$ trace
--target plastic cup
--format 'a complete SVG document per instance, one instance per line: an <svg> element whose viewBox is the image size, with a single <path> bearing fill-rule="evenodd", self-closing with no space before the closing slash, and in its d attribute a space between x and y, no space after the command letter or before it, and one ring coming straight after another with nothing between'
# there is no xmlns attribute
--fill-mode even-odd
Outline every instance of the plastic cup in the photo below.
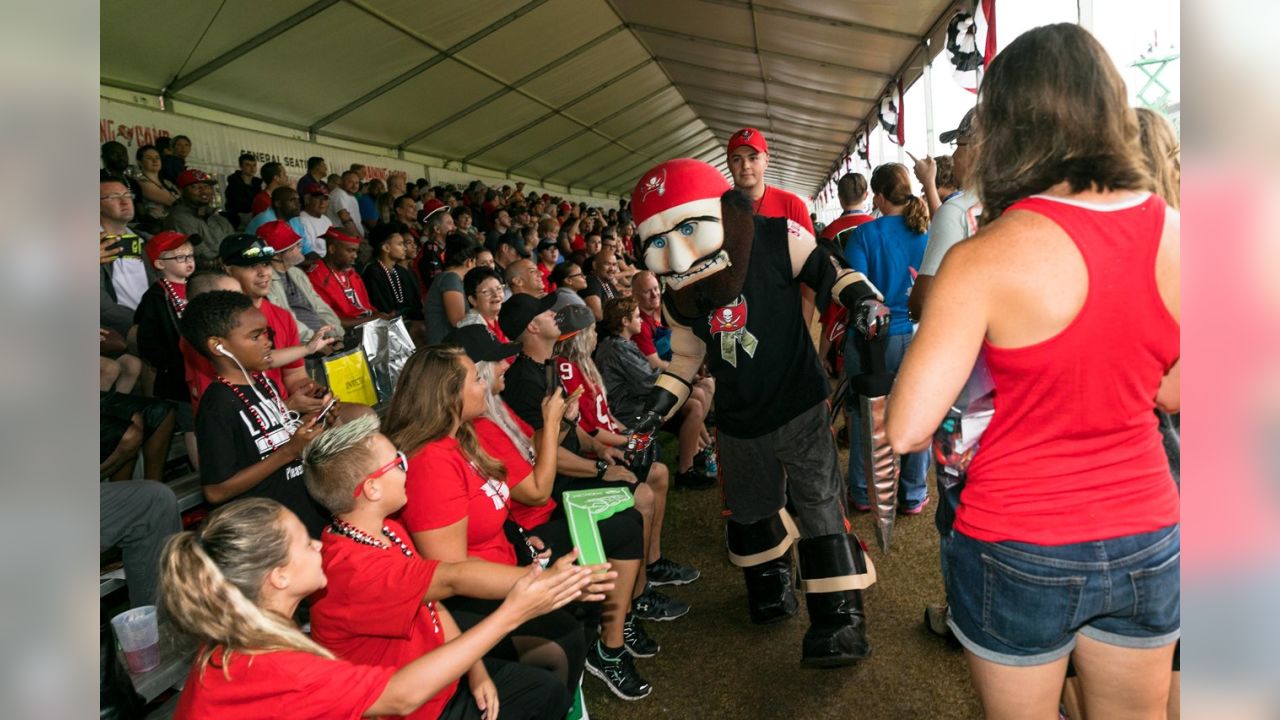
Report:
<svg viewBox="0 0 1280 720"><path fill-rule="evenodd" d="M112 619L112 626L125 658L130 672L137 674L149 671L158 666L160 661L158 623L155 605L149 605L132 609L119 614Z"/></svg>

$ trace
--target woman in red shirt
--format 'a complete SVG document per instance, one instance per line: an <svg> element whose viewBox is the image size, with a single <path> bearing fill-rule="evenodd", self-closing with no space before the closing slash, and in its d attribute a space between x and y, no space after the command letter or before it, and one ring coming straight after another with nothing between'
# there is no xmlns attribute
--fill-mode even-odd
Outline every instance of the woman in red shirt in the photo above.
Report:
<svg viewBox="0 0 1280 720"><path fill-rule="evenodd" d="M1079 672L1090 717L1157 717L1169 692L1169 669L1180 626L1178 496L1165 458L1153 408L1176 411L1179 401L1179 215L1151 192L1124 83L1099 42L1075 24L1040 27L1019 37L991 62L976 113L976 185L984 205L984 228L949 251L932 285L919 330L889 397L888 436L896 453L925 449L982 350L994 387L994 413L972 459L952 530L943 539L950 626L967 651L970 671L988 718L1054 717L1069 657Z"/></svg>
<svg viewBox="0 0 1280 720"><path fill-rule="evenodd" d="M401 667L359 665L339 660L301 631L291 619L301 599L326 586L318 540L311 539L297 517L273 500L254 498L232 502L212 512L200 532L182 532L167 541L162 560L160 602L167 618L201 645L174 715L178 720L219 717L304 718L328 719L407 715L454 682L509 632L530 618L559 607L576 597L589 579L582 574L529 572L513 589L499 609L448 646L427 653Z"/></svg>
<svg viewBox="0 0 1280 720"><path fill-rule="evenodd" d="M516 354L520 346L499 344L479 325L460 327L448 340L460 344L475 363L479 378L487 385L484 414L472 421L483 449L504 464L510 484L512 519L551 549L553 560L574 550L566 516L556 499L557 453L559 443L577 421L579 389L567 398L559 389L543 401L543 426L538 432L512 412L501 398L510 357ZM630 613L632 599L642 591L641 570L643 554L643 519L633 507L598 522L602 543L612 568L619 574L612 590L606 593L603 606L600 639L589 651L587 670L604 679L614 693L629 701L647 696L652 688L634 669L630 656L650 658L660 649ZM604 486L605 481L582 486Z"/></svg>
<svg viewBox="0 0 1280 720"><path fill-rule="evenodd" d="M517 552L504 527L510 515L510 494L505 467L481 448L471 422L483 413L486 388L476 375L474 364L458 346L436 345L420 349L405 363L384 422L384 432L394 445L408 452L407 491L408 501L399 518L411 534L415 549L425 558L458 563L471 556L507 565L517 564ZM562 680L572 695L578 687L586 658L582 624L567 612L557 611L526 621L494 655L545 668ZM498 606L498 601L460 597L450 600L449 608L463 630L491 614ZM528 562L530 553L543 551L519 540L522 557ZM554 417L551 424L557 427L561 417Z"/></svg>

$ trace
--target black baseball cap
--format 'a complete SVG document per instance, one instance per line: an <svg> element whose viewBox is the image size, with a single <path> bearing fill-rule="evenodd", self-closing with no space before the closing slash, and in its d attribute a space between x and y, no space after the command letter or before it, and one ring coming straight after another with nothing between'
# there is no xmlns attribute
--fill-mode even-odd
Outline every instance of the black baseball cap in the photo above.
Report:
<svg viewBox="0 0 1280 720"><path fill-rule="evenodd" d="M940 141L945 144L949 144L961 140L968 140L972 134L973 130L972 123L976 108L972 108L964 116L956 129L944 132L939 137Z"/></svg>
<svg viewBox="0 0 1280 720"><path fill-rule="evenodd" d="M247 267L271 261L275 254L271 246L255 235L246 233L236 233L223 238L219 251L219 256L225 265Z"/></svg>
<svg viewBox="0 0 1280 720"><path fill-rule="evenodd" d="M530 259L530 253L524 242L523 238L517 233L509 232L498 238L495 245L492 249L496 254L501 245L507 245L511 247L521 259Z"/></svg>
<svg viewBox="0 0 1280 720"><path fill-rule="evenodd" d="M504 335L510 338L518 339L525 331L529 323L537 316L553 308L556 300L556 294L550 294L540 299L524 293L515 293L501 307L499 315L499 325Z"/></svg>
<svg viewBox="0 0 1280 720"><path fill-rule="evenodd" d="M591 310L584 305L570 304L558 309L556 316L556 320L560 333L560 340L564 340L596 324L594 315Z"/></svg>
<svg viewBox="0 0 1280 720"><path fill-rule="evenodd" d="M496 340L487 327L481 324L473 324L459 327L451 331L444 341L448 344L461 346L469 358L474 362L503 360L518 354L521 346L517 343L501 343Z"/></svg>

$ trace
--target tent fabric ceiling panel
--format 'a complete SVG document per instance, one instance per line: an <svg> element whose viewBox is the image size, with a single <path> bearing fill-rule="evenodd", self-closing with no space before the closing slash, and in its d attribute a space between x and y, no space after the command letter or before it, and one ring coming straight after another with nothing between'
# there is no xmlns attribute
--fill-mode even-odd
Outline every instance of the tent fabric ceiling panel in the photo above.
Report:
<svg viewBox="0 0 1280 720"><path fill-rule="evenodd" d="M348 5L338 4L306 21L284 36L285 41L266 43L236 59L186 88L178 95L195 97L225 106L242 107L257 114L279 118L288 123L302 124L314 120L316 103L332 106L372 89L386 80L422 62L435 53L417 41L383 23L367 24L365 13ZM380 61L372 69L359 62L318 62L315 49L342 46L352 40L351 27L363 24L362 42L379 49Z"/></svg>
<svg viewBox="0 0 1280 720"><path fill-rule="evenodd" d="M374 99L326 126L325 130L350 137L388 138L395 143L439 122L457 110L493 93L502 86L453 60L446 60ZM330 105L337 107L342 100L336 97L329 100Z"/></svg>
<svg viewBox="0 0 1280 720"><path fill-rule="evenodd" d="M416 143L413 149L444 157L464 157L513 129L520 127L546 113L546 108L518 94L507 93Z"/></svg>
<svg viewBox="0 0 1280 720"><path fill-rule="evenodd" d="M526 164L520 167L520 172L536 177L547 177L550 172L559 175L557 171L613 145L607 139L592 133L587 133L569 144L538 154Z"/></svg>
<svg viewBox="0 0 1280 720"><path fill-rule="evenodd" d="M248 117L378 146L404 149L557 184L625 194L648 165L678 155L700 157L724 169L724 143L733 131L751 124L765 133L772 149L769 181L808 197L839 161L895 73L909 71L920 58L922 36L943 26L960 0L472 0L444 3L398 0L224 0L220 3L168 3L158 7L156 0L114 0L101 20L101 83L166 95L190 104L241 112ZM141 26L151 29L146 43L127 43Z"/></svg>
<svg viewBox="0 0 1280 720"><path fill-rule="evenodd" d="M900 2L893 0L875 0L852 2L848 0L754 0L754 4L768 8L777 8L809 16L881 28L887 31L903 33L919 36L926 32L933 21L948 3L928 2Z"/></svg>
<svg viewBox="0 0 1280 720"><path fill-rule="evenodd" d="M746 4L739 7L692 1L679 2L644 0L614 0L613 4L628 23L640 25L667 28L678 31L689 32L688 28L709 39L741 45L751 45L755 41L751 17Z"/></svg>
<svg viewBox="0 0 1280 720"><path fill-rule="evenodd" d="M857 74L842 70L825 70L804 62L777 56L769 56L762 59L767 74L771 82L803 87L856 98L878 98L885 85L884 80L871 76Z"/></svg>
<svg viewBox="0 0 1280 720"><path fill-rule="evenodd" d="M670 85L660 66L655 63L651 63L630 76L622 83L608 87L566 108L566 113L585 123L593 124L631 103L664 88L668 88L666 94L679 99L679 92Z"/></svg>
<svg viewBox="0 0 1280 720"><path fill-rule="evenodd" d="M531 150L549 147L580 129L578 124L560 116L552 116L532 127L506 140L476 157L474 161L489 167L505 168L529 156Z"/></svg>
<svg viewBox="0 0 1280 720"><path fill-rule="evenodd" d="M882 37L861 32L851 32L841 28L785 17L769 17L767 22L760 23L760 49L776 51L887 74L895 72L903 57L913 49L915 42L911 40Z"/></svg>
<svg viewBox="0 0 1280 720"><path fill-rule="evenodd" d="M376 10L404 26L412 28L424 38L442 48L451 47L487 25L496 19L514 12L527 4L529 0L468 0L464 2L451 2L445 7L419 0L377 0L369 4Z"/></svg>
<svg viewBox="0 0 1280 720"><path fill-rule="evenodd" d="M559 107L578 97L586 91L619 76L625 70L651 61L647 52L632 38L624 33L593 47L550 72L527 83L523 89L554 107Z"/></svg>
<svg viewBox="0 0 1280 720"><path fill-rule="evenodd" d="M619 20L604 3L585 3L578 0L550 0L525 16L467 48L460 54L463 58L508 83L525 76L537 69L558 59L575 47L617 26Z"/></svg>

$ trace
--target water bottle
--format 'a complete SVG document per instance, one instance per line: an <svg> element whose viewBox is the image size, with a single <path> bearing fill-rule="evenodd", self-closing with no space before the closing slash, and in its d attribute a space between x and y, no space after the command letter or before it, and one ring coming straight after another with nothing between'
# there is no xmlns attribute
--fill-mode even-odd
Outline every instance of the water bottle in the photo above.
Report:
<svg viewBox="0 0 1280 720"><path fill-rule="evenodd" d="M705 457L705 464L706 474L711 477L718 477L718 463L714 440L704 449Z"/></svg>

